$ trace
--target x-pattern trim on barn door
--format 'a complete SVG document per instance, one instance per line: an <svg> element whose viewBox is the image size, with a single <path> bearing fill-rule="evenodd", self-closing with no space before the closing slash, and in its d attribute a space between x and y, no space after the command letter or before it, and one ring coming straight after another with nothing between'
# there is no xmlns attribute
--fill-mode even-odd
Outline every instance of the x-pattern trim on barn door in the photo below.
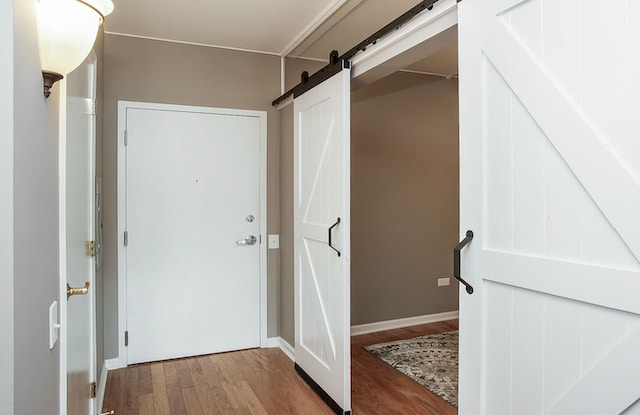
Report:
<svg viewBox="0 0 640 415"><path fill-rule="evenodd" d="M347 62L343 62L341 71L294 99L294 222L295 316L295 355L296 369L337 414L349 413L351 404L350 370L349 263L350 258L349 241L349 116L350 70ZM333 249L338 249L343 254L339 255Z"/></svg>
<svg viewBox="0 0 640 415"><path fill-rule="evenodd" d="M547 137L620 235L636 258L640 259L640 215L629 215L629 207L640 206L640 187L630 171L624 168L619 156L615 154L607 144L606 140L586 118L582 112L553 81L551 76L529 52L525 49L512 32L497 19L493 19L494 23L490 27L489 36L500 41L501 47L495 47L495 40L487 42L486 55L527 110L536 120ZM537 98L542 95L555 104L551 107ZM575 145L574 137L580 137L580 148ZM621 189L620 193L612 193L611 188ZM621 194L625 199L621 200Z"/></svg>
<svg viewBox="0 0 640 415"><path fill-rule="evenodd" d="M640 345L640 327L637 327L608 354L586 373L582 379L560 399L553 404L547 411L548 415L583 414L594 413L592 414L622 413L634 402L638 399L637 385L640 385L640 359L638 359L638 345ZM595 400L591 399L595 389L604 399ZM621 382L630 385L636 385L636 387L620 387Z"/></svg>
<svg viewBox="0 0 640 415"><path fill-rule="evenodd" d="M460 414L484 413L493 415L514 413L577 414L634 414L640 412L640 315L640 304L636 298L640 288L640 185L638 177L637 137L633 137L635 121L611 111L610 100L618 99L631 115L640 108L629 95L610 93L612 79L604 75L613 64L622 74L634 73L633 59L640 37L632 23L640 19L640 8L627 2L581 4L581 8L549 0L478 0L460 5L461 201L461 230L473 228L478 240L463 254L465 276L477 289L478 296L461 296ZM605 70L596 65L604 44L615 50L609 55L622 57L619 62L609 62ZM638 92L637 85L621 75L617 90ZM612 128L617 121L628 124Z"/></svg>

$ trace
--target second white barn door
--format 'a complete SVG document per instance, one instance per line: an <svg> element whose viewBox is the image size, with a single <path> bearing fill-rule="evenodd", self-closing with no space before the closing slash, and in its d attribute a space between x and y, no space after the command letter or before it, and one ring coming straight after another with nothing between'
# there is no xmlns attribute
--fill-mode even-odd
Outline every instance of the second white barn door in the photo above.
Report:
<svg viewBox="0 0 640 415"><path fill-rule="evenodd" d="M349 238L350 216L350 130L350 70L346 68L294 100L294 247L295 269L295 353L296 369L320 394L336 413L349 413L351 404L350 363L350 247Z"/></svg>
<svg viewBox="0 0 640 415"><path fill-rule="evenodd" d="M263 116L240 115L221 110L189 108L138 108L132 103L126 109L126 233L125 237L126 266L127 364L256 347L260 345L261 326L260 311L260 142Z"/></svg>
<svg viewBox="0 0 640 415"><path fill-rule="evenodd" d="M460 414L630 415L640 413L640 185L639 97L640 2L466 0L459 3L461 200L461 232L474 231L473 240L462 250L462 276L475 288L472 295L460 290Z"/></svg>

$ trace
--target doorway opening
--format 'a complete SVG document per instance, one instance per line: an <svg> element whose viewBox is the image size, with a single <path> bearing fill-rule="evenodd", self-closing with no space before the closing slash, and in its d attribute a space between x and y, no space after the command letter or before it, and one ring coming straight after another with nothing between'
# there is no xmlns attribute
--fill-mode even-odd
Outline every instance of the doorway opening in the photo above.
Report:
<svg viewBox="0 0 640 415"><path fill-rule="evenodd" d="M453 276L452 251L458 242L459 228L459 209L457 41L433 54L383 78L353 91L351 97L351 309L352 335L352 353L354 360L363 359L391 376L401 374L360 349L370 344L409 339L431 333L432 327L422 327L424 323L455 319L457 315L459 287ZM367 382L368 374L355 364L352 368L353 408L366 409L369 403L359 396L357 382ZM387 394L414 394L416 390L408 390L389 379ZM456 321L441 330L455 330Z"/></svg>
<svg viewBox="0 0 640 415"><path fill-rule="evenodd" d="M388 136L392 136L397 135L397 131L395 131L387 125L388 123L389 114L386 114L384 109L377 111L379 108L374 105L376 112L371 108L366 108L368 103L375 102L377 97L384 97L394 95L393 93L395 89L404 92L409 92L422 83L430 84L423 80L428 79L429 75L422 73L427 71L411 68L399 74L394 75L397 71L433 55L451 45L457 42L457 29L456 25L457 21L456 6L455 2L446 3L444 8L440 9L438 14L429 15L430 20L436 19L438 24L431 24L431 21L426 21L414 22L415 24L411 26L412 33L411 36L406 36L397 32L392 33L391 38L386 38L376 43L376 45L368 48L367 49L366 53L357 54L352 60L353 68L348 79L339 90L334 90L334 84L333 80L319 85L318 83L335 73L338 65L330 65L322 70L313 75L315 82L310 81L305 84L305 81L274 101L274 105L279 105L279 110L284 108L294 99L287 102L282 102L293 94L295 97L293 122L289 123L286 115L281 120L281 125L293 124L294 128L293 132L288 131L283 128L283 135L282 140L287 140L287 133L291 133L291 135L295 136L295 145L292 146L294 150L292 155L287 154L280 160L286 160L288 155L294 159L294 165L298 166L299 164L301 150L295 150L297 144L302 148L305 141L305 139L301 138L304 134L308 135L306 142L309 143L316 143L315 138L316 134L319 142L321 143L314 146L320 149L323 148L321 144L325 142L329 142L328 140L322 141L325 138L321 131L333 131L334 120L337 126L335 130L341 129L344 124L338 124L346 118L347 133L349 129L349 126L354 120L351 115L351 105L348 104L347 110L344 114L348 114L348 118L340 115L343 113L337 108L343 101L353 101L353 105L358 105L363 104L365 108L363 112L365 120L363 125L367 128L373 128L386 131ZM365 230L364 234L368 233L365 231L370 231L369 237L364 241L373 245L373 253L369 255L382 258L389 258L389 251L395 251L400 253L398 255L401 259L403 255L406 257L409 250L405 245L406 241L402 239L409 239L411 244L419 245L420 239L425 234L438 234L427 226L422 229L415 225L423 218L418 217L414 218L413 224L410 217L409 220L409 224L404 222L392 229L390 233L394 235L402 235L404 231L408 229L409 236L404 238L400 238L400 241L387 245L385 250L384 244L376 245L376 239L380 240L382 238L377 238L375 227L377 224L375 221L394 224L394 220L396 221L396 225L398 225L398 219L405 219L413 215L416 216L422 216L422 212L420 210L429 211L437 210L441 211L444 210L450 213L453 210L452 216L454 217L453 228L451 232L451 242L442 244L442 255L434 255L440 258L442 265L441 272L445 275L435 275L435 286L437 289L438 279L442 279L441 287L448 287L454 295L452 295L454 306L451 308L456 309L457 301L457 294L456 285L451 279L451 271L452 267L451 260L451 250L458 243L456 234L457 230L457 197L458 193L457 188L457 167L452 168L452 172L453 184L447 191L454 195L453 209L449 209L440 207L436 209L428 204L431 202L436 202L427 198L422 206L415 207L416 210L412 212L410 208L414 206L405 206L407 205L412 205L410 200L418 191L421 196L425 193L425 189L413 190L413 195L411 191L403 195L404 199L397 203L409 208L408 213L403 215L401 214L399 218L394 217L396 209L393 209L393 202L398 200L399 195L398 192L401 188L411 189L411 184L416 182L416 177L425 177L429 178L435 175L429 171L423 172L419 169L426 167L433 167L432 165L436 166L445 158L441 155L437 158L432 158L430 162L429 156L433 157L436 152L427 149L425 157L429 163L420 162L419 153L409 145L408 148L404 149L405 155L407 155L417 162L415 167L421 171L420 174L416 174L416 170L404 165L409 163L402 164L402 168L407 167L408 175L404 180L399 180L399 183L394 183L391 179L394 172L398 169L391 168L391 174L384 175L384 170L381 162L375 163L375 156L372 163L370 160L373 171L368 174L363 174L363 180L367 185L372 184L374 194L380 189L375 188L376 179L380 181L380 178L390 183L386 190L389 195L381 196L384 199L371 202L365 201L363 204L364 208L360 209L356 206L352 208L348 207L346 212L341 212L348 218L353 211L353 215L358 215L364 212L369 214L371 212L370 205L387 207L386 209L382 209L383 215L382 221L379 217L374 219L374 224L367 224L366 220L363 225ZM348 304L347 313L346 317L335 328L338 333L349 333L349 329L352 323L355 324L362 323L358 326L375 325L375 330L371 327L367 327L373 331L385 330L377 323L393 321L397 324L398 317L400 318L409 316L414 317L418 316L431 315L432 312L423 310L418 312L414 309L409 311L403 309L399 316L397 315L392 317L382 318L378 315L373 318L371 323L367 322L363 323L357 321L358 317L358 311L354 310L354 318L352 321L349 312L351 308L351 297L348 289L346 292L346 298L340 297L339 302ZM305 123L299 120L304 119L307 117L306 113L312 111L308 108L316 108L311 105L317 105L317 108L322 108L328 100L327 100L326 96L331 97L328 99L335 99L335 108L330 106L332 111L336 109L336 115L331 117L328 116L329 112L317 110L318 120L313 122L314 129L308 131L304 129ZM410 261L399 259L400 265L398 266L392 267L385 272L383 272L386 281L390 281L388 277L403 271L408 275L411 274L408 265L409 263L416 264L420 264L420 260L424 261L424 251L428 251L430 247L424 247L423 245L422 249L414 247L420 254L413 256L419 260L415 261ZM336 211L329 209L330 214L327 217L323 217L322 220L316 220L317 224L328 229L329 229L329 238L324 238L319 233L308 237L320 243L324 247L325 245L331 248L331 230L335 228L333 224L333 220L336 216ZM353 186L356 186L355 179L348 178L343 183L336 179L337 174L335 171L340 169L333 165L334 169L330 170L333 174L327 174L326 179L323 175L324 180L335 179L337 181L333 184L337 187L333 191L340 193L341 185L345 191L348 198L353 196L349 190L350 184L353 180ZM420 111L416 109L425 107L442 109L434 105L435 100L433 99L430 101L422 102L399 111L401 113L405 113L418 118L416 119L425 118L425 116L420 116ZM296 298L295 314L296 316L296 329L293 334L296 336L296 345L295 349L296 357L296 365L298 361L297 355L299 346L297 337L300 332L297 321L299 321L298 315L311 312L302 307L298 307ZM338 227L338 230L334 236L334 242L336 235L340 236L341 232L343 234L346 241L348 241L352 221L349 219L345 222L347 227ZM286 186L283 186L281 197L284 200L292 200L288 197L293 196L294 203L297 203L298 199L295 195L295 191L300 191L294 180L294 190L293 194L285 194ZM355 147L350 146L349 138L347 134L347 138L343 138L338 136L331 136L333 141L341 143L339 145L347 144L349 151L356 151ZM384 295L391 293L397 288L392 286L385 286L383 283L373 289L376 290ZM457 129L455 124L455 120L457 116L455 109L457 104L453 104L454 109L451 113L452 117L454 120L454 131L451 141L453 144L457 143ZM452 81L455 82L455 77L451 76L447 79L446 79L448 75L454 75L457 70L457 68L449 73L444 74L444 76L432 76L436 80ZM302 242L307 241L303 238L301 241L296 235L295 242L292 241L298 249L295 255L297 259L300 252L304 252ZM332 284L336 283L335 278L323 274L319 277L315 276L321 280L323 285L330 282ZM419 293L422 289L419 288L415 289L409 289L409 296L413 298L417 298L416 293ZM457 165L457 149L454 149L453 156L449 167ZM295 277L296 284L301 285L302 277L298 278L303 273L296 267L296 271L297 275ZM353 158L358 156L357 155L347 158L343 166L349 169L350 161L353 160L355 164L357 161ZM282 286L286 287L286 269L283 269L281 274L282 282ZM402 293L396 296L396 298L403 305L410 303L403 299ZM366 121L367 117L376 117L376 122L380 118L381 123L370 122ZM333 293L334 302L340 296L344 295L344 292ZM426 266L423 261L422 265L412 265L416 268L429 268L428 263ZM413 282L420 285L420 278L416 278L415 274L409 277L413 277ZM346 358L342 365L346 366L347 372L350 362ZM401 280L398 285L398 287L407 288L407 285ZM375 299L370 302L369 300L364 301L366 305L378 302L379 301ZM315 97L310 99L306 95L302 95L306 91ZM303 225L294 221L297 224L292 228L299 229ZM350 394L350 388L346 388L343 392L345 395ZM438 118L437 111L433 111L428 115L434 115ZM316 296L323 301L327 301L325 296ZM322 155L320 153L316 154L312 152L317 158L321 159ZM362 89L360 93L364 96L358 97L357 89ZM283 227L283 245L286 245L286 241L284 237L284 225ZM337 342L336 347L343 347L342 342ZM449 276L449 286L446 285L447 273ZM423 98L427 97L429 93L423 91ZM287 293L284 293L280 298L287 298ZM453 91L453 95L454 99L457 95L457 91ZM296 172L297 166L294 170L294 177L298 177ZM282 215L285 220L281 221L286 224L286 219L286 215ZM349 249L349 245L342 247L348 251ZM406 40L411 37L413 38L408 44ZM344 256L350 260L351 255L349 254ZM347 285L353 287L353 286L348 279ZM386 152L383 148L379 153L383 154ZM392 106L392 110L387 111L390 113L397 108L393 107ZM374 308L373 311L375 313L381 310ZM368 91L362 87L369 85ZM291 286L294 286L293 282L294 278L291 278ZM401 104L404 104L405 99L401 98ZM357 267L357 263L349 264L355 267ZM367 286L366 279L365 281L365 288L372 286L370 285ZM434 119L433 125L436 125L437 119ZM431 269L433 270L431 272L439 273L439 271ZM367 275L367 271L365 270L362 275ZM296 288L295 292L297 296L299 293ZM338 396L338 399L342 399L344 396ZM355 91L353 96L351 95L351 91ZM289 111L283 111L282 114L285 114ZM327 122L320 122L320 118L325 121ZM366 258L363 264L367 265ZM332 53L332 60L335 54L336 53ZM402 140L397 141L402 145ZM406 78L398 81L398 78ZM283 257L283 262L286 263L284 256ZM414 123L408 122L409 126ZM421 234L420 230L426 231ZM352 401L349 399L347 403L348 404ZM454 48L453 55L456 55ZM340 241L338 241L338 246L340 246ZM327 381L327 386L332 386L328 383ZM339 78L336 74L335 79ZM383 138L382 143L386 142ZM408 143L412 142L409 138ZM362 210L363 212L358 212L358 210ZM384 266L382 266L381 269L384 270ZM290 273L293 274L293 268ZM350 278L348 274L347 272L347 278ZM354 304L357 302L354 298ZM422 81L417 82L420 78ZM349 206L350 202L345 205ZM317 84L317 88L313 86ZM397 106L399 104L391 104ZM375 123L376 127L372 127ZM354 224L354 228L358 225ZM384 277L381 281L385 281ZM407 308L411 309L411 305ZM327 325L331 327L335 325ZM331 341L330 337L327 341ZM387 215L383 216L385 212ZM337 217L342 216L338 214ZM295 337L292 335L288 337ZM407 143L405 142L405 148ZM385 262L383 265L387 265ZM415 213L417 211L421 212Z"/></svg>
<svg viewBox="0 0 640 415"><path fill-rule="evenodd" d="M351 148L352 258L352 326L442 313L457 310L457 286L452 274L451 249L457 244L459 211L458 135L457 46L455 44L419 64L430 70L400 71L351 93Z"/></svg>

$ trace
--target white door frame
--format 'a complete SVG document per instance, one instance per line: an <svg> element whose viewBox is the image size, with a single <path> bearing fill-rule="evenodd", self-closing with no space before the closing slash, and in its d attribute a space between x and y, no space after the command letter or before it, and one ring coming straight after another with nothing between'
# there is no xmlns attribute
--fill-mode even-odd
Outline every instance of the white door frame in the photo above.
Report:
<svg viewBox="0 0 640 415"><path fill-rule="evenodd" d="M259 249L260 309L260 347L268 347L267 330L267 201L267 111L218 108L128 101L118 101L118 111L117 126L118 130L117 177L117 194L118 204L117 209L118 271L118 356L114 361L115 365L109 369L127 367L127 352L124 335L127 326L126 293L126 250L124 244L124 233L126 229L126 167L125 163L126 149L124 145L127 109L136 109L197 112L208 114L216 114L259 117L260 121L260 135L259 200L260 235L261 241Z"/></svg>
<svg viewBox="0 0 640 415"><path fill-rule="evenodd" d="M60 383L59 392L60 414L67 414L67 353L68 349L67 338L67 269L66 228L67 224L66 215L66 165L67 161L66 154L67 79L63 78L59 83L59 112L58 116L59 128L59 257L59 299L58 304L59 322L60 372ZM96 299L95 268L92 264L92 270L89 277L91 283L89 288L91 320L90 336L91 352L90 379L97 383L97 348L96 325ZM89 86L92 93L91 99L96 100L97 72L97 57L93 50L87 59L92 68L89 78ZM91 174L95 178L96 156L96 122L95 115L91 131L93 136ZM95 185L90 190L91 219L89 224L94 225L93 215L95 215ZM97 399L92 399L91 406L93 412L97 412L96 404ZM95 229L91 229L91 237L95 237ZM95 183L95 179L90 182Z"/></svg>

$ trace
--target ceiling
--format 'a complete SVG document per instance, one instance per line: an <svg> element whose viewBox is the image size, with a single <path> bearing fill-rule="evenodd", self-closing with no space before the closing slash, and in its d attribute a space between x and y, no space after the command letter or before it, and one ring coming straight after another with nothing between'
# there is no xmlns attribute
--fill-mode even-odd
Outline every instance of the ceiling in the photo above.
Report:
<svg viewBox="0 0 640 415"><path fill-rule="evenodd" d="M346 0L235 0L229 1L213 0L113 0L115 7L114 12L105 18L105 32L213 46L242 49L280 55L295 40L302 36L317 20L323 20Z"/></svg>
<svg viewBox="0 0 640 415"><path fill-rule="evenodd" d="M246 50L282 56L290 56L326 60L331 50L335 49L343 53L417 4L419 0L238 0L231 1L212 0L113 0L115 7L114 12L105 18L105 32L110 33L227 48ZM449 75L457 72L457 49L440 52L423 62L410 66L411 70Z"/></svg>

